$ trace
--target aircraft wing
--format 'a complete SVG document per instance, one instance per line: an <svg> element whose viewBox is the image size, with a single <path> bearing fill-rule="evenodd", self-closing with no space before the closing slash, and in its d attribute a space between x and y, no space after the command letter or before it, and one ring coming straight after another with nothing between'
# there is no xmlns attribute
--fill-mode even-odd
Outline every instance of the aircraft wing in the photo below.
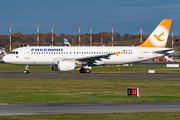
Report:
<svg viewBox="0 0 180 120"><path fill-rule="evenodd" d="M82 61L86 61L99 60L101 58L107 58L108 59L110 55L115 55L113 54L101 54L97 55L94 55L82 57L77 58L74 60Z"/></svg>
<svg viewBox="0 0 180 120"><path fill-rule="evenodd" d="M117 54L115 55L119 56L118 55L119 52L115 53L115 54L113 53L107 54L103 54L95 55L87 56L75 58L68 59L70 58L64 59L63 60L63 61L67 61L71 60L69 61L74 60L72 61L76 60L74 61L80 61L85 62L83 61L87 62L90 61L101 60L99 59L104 58L109 59L109 56Z"/></svg>

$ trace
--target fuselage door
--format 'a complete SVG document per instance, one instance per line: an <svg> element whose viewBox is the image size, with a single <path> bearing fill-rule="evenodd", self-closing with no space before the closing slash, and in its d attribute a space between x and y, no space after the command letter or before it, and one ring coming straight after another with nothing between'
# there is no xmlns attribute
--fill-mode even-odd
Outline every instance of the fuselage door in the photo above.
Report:
<svg viewBox="0 0 180 120"><path fill-rule="evenodd" d="M138 59L143 59L143 49L138 49Z"/></svg>
<svg viewBox="0 0 180 120"><path fill-rule="evenodd" d="M30 57L30 50L27 46L27 48L24 48L24 57L25 59L29 59Z"/></svg>

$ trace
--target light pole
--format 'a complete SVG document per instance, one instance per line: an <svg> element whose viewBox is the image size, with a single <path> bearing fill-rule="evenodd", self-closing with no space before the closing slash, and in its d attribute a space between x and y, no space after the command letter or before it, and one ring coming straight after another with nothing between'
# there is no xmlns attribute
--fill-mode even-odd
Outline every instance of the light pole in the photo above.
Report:
<svg viewBox="0 0 180 120"><path fill-rule="evenodd" d="M37 23L37 46L39 46L39 23L37 21L36 25Z"/></svg>
<svg viewBox="0 0 180 120"><path fill-rule="evenodd" d="M53 25L54 25L56 24L52 24L52 47L53 45Z"/></svg>
<svg viewBox="0 0 180 120"><path fill-rule="evenodd" d="M12 25L14 24L10 23L10 48L9 49L11 53L11 25Z"/></svg>

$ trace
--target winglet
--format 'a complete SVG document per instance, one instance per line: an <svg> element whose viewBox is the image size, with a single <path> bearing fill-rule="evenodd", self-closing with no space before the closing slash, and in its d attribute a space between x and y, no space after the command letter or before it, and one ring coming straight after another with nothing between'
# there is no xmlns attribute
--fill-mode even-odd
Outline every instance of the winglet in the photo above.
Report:
<svg viewBox="0 0 180 120"><path fill-rule="evenodd" d="M146 40L143 44L139 45L139 47L158 47L165 48L166 46L167 41L168 37L171 24L172 20L173 19L163 19L161 22L152 33Z"/></svg>
<svg viewBox="0 0 180 120"><path fill-rule="evenodd" d="M119 51L114 54L118 56L119 56L120 51Z"/></svg>

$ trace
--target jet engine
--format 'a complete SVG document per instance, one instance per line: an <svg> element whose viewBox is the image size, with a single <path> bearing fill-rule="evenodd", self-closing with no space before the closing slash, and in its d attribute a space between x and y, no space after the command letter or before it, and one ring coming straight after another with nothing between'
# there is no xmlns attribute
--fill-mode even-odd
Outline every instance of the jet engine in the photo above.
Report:
<svg viewBox="0 0 180 120"><path fill-rule="evenodd" d="M74 70L76 66L74 61L60 61L59 60L58 65L52 65L51 68L53 71L67 71Z"/></svg>

